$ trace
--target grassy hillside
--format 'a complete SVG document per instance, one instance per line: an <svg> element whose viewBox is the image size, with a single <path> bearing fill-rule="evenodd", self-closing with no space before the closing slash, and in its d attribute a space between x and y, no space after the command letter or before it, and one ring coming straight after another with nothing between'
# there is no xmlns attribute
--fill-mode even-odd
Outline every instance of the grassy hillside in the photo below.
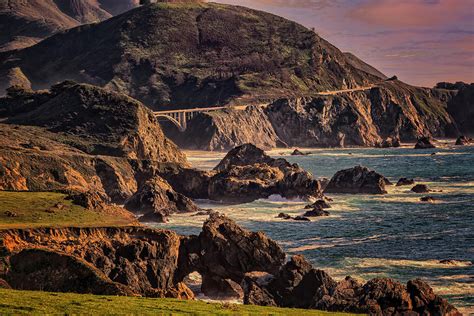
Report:
<svg viewBox="0 0 474 316"><path fill-rule="evenodd" d="M10 192L0 191L0 229L21 228L52 227L66 227L70 226L79 227L110 226L128 226L134 224L134 219L125 212L102 212L87 210L82 207L72 204L71 200L66 200L66 195L60 193L42 192ZM13 218L10 213L14 214Z"/></svg>
<svg viewBox="0 0 474 316"><path fill-rule="evenodd" d="M19 314L91 314L97 315L102 314L117 314L162 315L293 315L297 316L324 315L350 315L348 314L322 312L318 311L250 306L230 304L213 304L200 301L183 301L171 299L159 299L128 297L115 297L73 294L5 290L0 290L0 314L4 315Z"/></svg>

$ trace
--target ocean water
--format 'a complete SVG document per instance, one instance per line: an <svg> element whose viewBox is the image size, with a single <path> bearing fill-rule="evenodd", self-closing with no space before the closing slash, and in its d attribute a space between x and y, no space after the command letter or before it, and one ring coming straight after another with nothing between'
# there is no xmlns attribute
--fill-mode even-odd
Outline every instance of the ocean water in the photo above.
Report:
<svg viewBox="0 0 474 316"><path fill-rule="evenodd" d="M288 254L303 254L318 268L326 270L337 279L350 275L366 280L376 277L391 277L404 282L414 278L421 278L429 283L441 294L466 313L474 312L474 231L474 147L456 147L448 145L443 148L419 151L409 148L387 149L305 149L312 155L306 156L289 156L290 150L275 150L268 153L274 157L282 157L293 163L297 163L317 177L330 177L341 169L362 165L381 173L395 183L402 177L415 178L417 183L424 183L437 192L428 193L439 201L433 204L421 203L419 198L428 194L410 193L411 186L403 187L388 186L388 195L381 196L359 195L328 195L333 199L330 217L314 219L310 222L285 221L275 218L278 213L302 214L307 203L300 201L290 201L277 197L240 205L226 205L208 201L198 201L202 207L215 209L231 217L247 229L264 232L270 237L279 242ZM170 222L159 227L173 229L183 234L198 234L206 217L179 216L173 216ZM217 164L224 155L219 153L189 152L188 156L195 167L211 168ZM443 264L439 261L447 259L458 260L453 264Z"/></svg>

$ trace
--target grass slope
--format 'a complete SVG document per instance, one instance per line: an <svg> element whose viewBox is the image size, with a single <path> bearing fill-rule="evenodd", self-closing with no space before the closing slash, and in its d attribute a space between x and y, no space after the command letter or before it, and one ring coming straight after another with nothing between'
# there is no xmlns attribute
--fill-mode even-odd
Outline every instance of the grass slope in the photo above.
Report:
<svg viewBox="0 0 474 316"><path fill-rule="evenodd" d="M297 316L314 315L350 315L348 314L323 312L319 311L252 306L229 304L208 303L201 301L183 301L172 299L160 299L128 297L96 296L92 295L72 294L7 290L0 289L0 315L23 314L92 314L96 315L111 314L129 315L133 314L146 315L293 315Z"/></svg>
<svg viewBox="0 0 474 316"><path fill-rule="evenodd" d="M67 227L72 226L76 227L115 226L128 226L134 224L133 218L125 213L87 210L82 207L72 204L71 200L66 200L66 194L47 192L12 192L0 191L0 229L23 228L52 227ZM15 213L17 217L9 217L6 213L9 212Z"/></svg>

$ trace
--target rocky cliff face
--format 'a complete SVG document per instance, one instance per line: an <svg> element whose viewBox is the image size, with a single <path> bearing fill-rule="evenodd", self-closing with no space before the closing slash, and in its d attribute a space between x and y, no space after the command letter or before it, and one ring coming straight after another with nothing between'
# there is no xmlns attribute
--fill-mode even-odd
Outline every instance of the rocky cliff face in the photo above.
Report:
<svg viewBox="0 0 474 316"><path fill-rule="evenodd" d="M457 123L461 133L470 136L474 135L474 84L460 84L458 92L448 103L448 112L450 113Z"/></svg>
<svg viewBox="0 0 474 316"><path fill-rule="evenodd" d="M180 132L176 127L172 126L165 129L166 135L171 138L182 148L198 150L221 151L227 151L241 145L248 143L252 143L260 148L267 149L283 146L263 109L259 107L250 107L243 111L231 109L218 112L203 113L196 116L186 124L189 126L185 132Z"/></svg>
<svg viewBox="0 0 474 316"><path fill-rule="evenodd" d="M193 1L189 3L160 3L144 6L98 24L79 27L51 37L32 47L0 56L0 73L18 66L31 82L34 88L45 88L58 81L68 79L109 87L138 99L155 109L199 107L230 103L237 100L253 102L263 99L301 95L309 92L364 85L380 79L353 67L343 53L310 30L298 24L270 14L241 7ZM7 88L3 81L0 88Z"/></svg>

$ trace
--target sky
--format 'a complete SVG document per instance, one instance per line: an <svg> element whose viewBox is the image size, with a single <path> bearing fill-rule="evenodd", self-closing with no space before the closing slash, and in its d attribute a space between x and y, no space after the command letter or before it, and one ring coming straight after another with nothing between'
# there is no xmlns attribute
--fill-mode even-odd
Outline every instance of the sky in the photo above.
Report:
<svg viewBox="0 0 474 316"><path fill-rule="evenodd" d="M213 0L211 1L245 6L273 13L298 22L308 27L314 27L317 33L343 51L352 53L389 76L396 75L403 81L414 85L432 87L438 82L445 81L453 82L457 81L474 82L474 0Z"/></svg>

